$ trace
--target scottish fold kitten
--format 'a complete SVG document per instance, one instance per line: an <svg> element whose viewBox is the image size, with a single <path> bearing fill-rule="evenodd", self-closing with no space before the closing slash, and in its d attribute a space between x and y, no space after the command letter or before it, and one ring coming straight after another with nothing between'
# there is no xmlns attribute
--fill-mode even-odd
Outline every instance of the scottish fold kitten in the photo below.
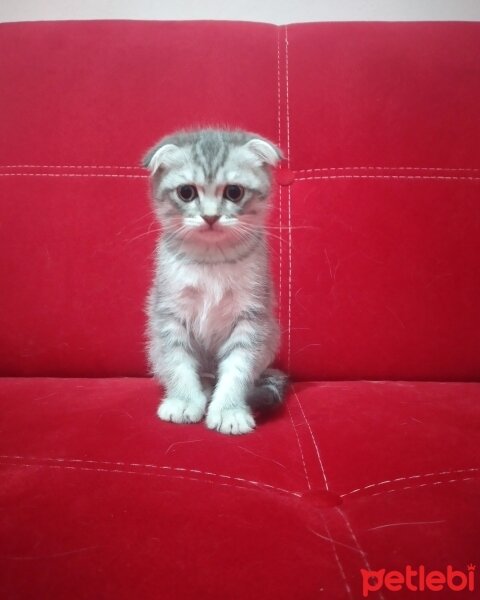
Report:
<svg viewBox="0 0 480 600"><path fill-rule="evenodd" d="M281 402L287 376L279 371L268 368L275 356L279 342L279 329L273 314L273 296L264 226L269 204L272 168L282 156L275 145L260 136L242 131L204 129L178 133L163 139L147 153L143 163L151 172L155 213L164 229L157 246L155 279L147 303L148 325L148 355L152 373L165 385L166 394L157 412L161 419L178 423L198 422L206 415L206 426L226 434L244 434L256 427L251 408Z"/></svg>

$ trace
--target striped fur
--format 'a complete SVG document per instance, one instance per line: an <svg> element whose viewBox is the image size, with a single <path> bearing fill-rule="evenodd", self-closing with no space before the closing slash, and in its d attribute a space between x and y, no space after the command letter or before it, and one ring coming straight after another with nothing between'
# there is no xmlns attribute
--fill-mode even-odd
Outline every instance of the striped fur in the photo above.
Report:
<svg viewBox="0 0 480 600"><path fill-rule="evenodd" d="M286 379L282 373L269 369L279 345L279 328L273 316L274 302L264 228L271 185L271 169L281 157L280 150L263 138L246 132L209 129L179 133L165 138L146 155L144 163L151 170L155 213L163 226L163 233L157 246L155 278L147 303L148 325L148 355L152 373L165 385L166 395L158 410L160 418L178 423L197 422L205 416L207 427L229 434L248 433L255 425L252 408L278 403L282 397ZM226 185L240 186L245 193L238 202L225 197ZM183 200L178 188L185 185L194 186L197 195L191 202ZM213 227L206 223L204 217L218 217Z"/></svg>

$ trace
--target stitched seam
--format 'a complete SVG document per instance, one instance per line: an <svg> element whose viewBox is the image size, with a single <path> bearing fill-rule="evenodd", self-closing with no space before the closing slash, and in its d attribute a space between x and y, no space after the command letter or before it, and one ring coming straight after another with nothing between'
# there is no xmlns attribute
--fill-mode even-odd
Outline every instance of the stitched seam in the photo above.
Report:
<svg viewBox="0 0 480 600"><path fill-rule="evenodd" d="M280 29L278 29L277 34L277 121L278 137L278 141L279 147L281 144L281 77L280 54Z"/></svg>
<svg viewBox="0 0 480 600"><path fill-rule="evenodd" d="M314 445L316 450L318 461L322 471L326 490L329 490L329 487L323 463L317 443L309 422L306 416L299 398L294 390L294 393L309 430ZM347 516L340 511L351 533L352 538L358 550L362 556L365 564L369 570L371 570L368 566L368 560L355 535ZM350 589L347 582L342 567L341 571L348 590ZM337 562L341 568L341 566L336 548L334 548ZM324 521L328 533L328 528L325 518ZM380 592L380 597L384 600L384 596ZM331 538L330 532L329 537Z"/></svg>
<svg viewBox="0 0 480 600"><path fill-rule="evenodd" d="M352 591L349 584L343 567L338 554L336 546L338 546L333 539L325 518L322 513L321 516L326 532L331 544L336 562L344 583L345 588L350 598L353 598Z"/></svg>
<svg viewBox="0 0 480 600"><path fill-rule="evenodd" d="M299 398L295 391L294 392L298 403L303 415L313 441L325 483L325 489L329 491L329 487L323 463L317 443L309 422L307 419ZM340 512L346 523L356 546L361 555L368 570L371 570L367 559L366 554L360 545L354 533L348 518L341 510ZM328 532L328 527L325 519L323 520ZM380 592L380 597L384 600L384 596ZM338 555L335 548L336 559ZM347 584L345 577L344 578L344 579ZM329 536L331 538L330 533Z"/></svg>
<svg viewBox="0 0 480 600"><path fill-rule="evenodd" d="M358 493L365 490L396 482L405 481L427 477L436 477L444 475L457 474L463 473L476 472L480 471L480 467L476 468L470 468L451 470L439 472L431 472L424 474L417 474L408 476L404 476L391 479L371 484L352 490L340 495L343 497Z"/></svg>
<svg viewBox="0 0 480 600"><path fill-rule="evenodd" d="M326 175L324 176L298 177L294 181L319 180L357 179L403 180L465 180L476 181L480 180L480 177L466 176L439 176L431 175L433 176L423 175Z"/></svg>
<svg viewBox="0 0 480 600"><path fill-rule="evenodd" d="M290 370L291 363L291 318L292 284L292 239L291 216L291 188L289 185L288 190L288 266L288 286L289 290L288 295L288 338L287 365ZM287 142L287 167L290 167L291 160L290 143L290 115L289 92L289 64L288 41L288 26L285 24L285 66L286 118Z"/></svg>
<svg viewBox="0 0 480 600"><path fill-rule="evenodd" d="M278 317L281 324L282 321L282 292L283 250L283 227L282 204L282 186L278 186L279 202L279 223L280 227L279 238L279 280L278 303ZM278 144L281 148L281 81L280 58L280 27L277 32L277 112L278 134Z"/></svg>
<svg viewBox="0 0 480 600"><path fill-rule="evenodd" d="M285 80L286 86L285 90L286 94L286 123L287 155L287 165L289 169L291 162L290 141L290 117L289 94L289 59L288 44L289 46L288 37L288 27L289 26L285 25Z"/></svg>
<svg viewBox="0 0 480 600"><path fill-rule="evenodd" d="M282 280L283 262L283 223L282 212L283 208L282 204L282 189L280 186L279 191L279 223L280 227L279 238L279 280L278 303L278 317L281 325L283 320L282 317L282 290L283 284Z"/></svg>
<svg viewBox="0 0 480 600"><path fill-rule="evenodd" d="M317 443L309 422L307 419L299 398L295 391L294 392L296 398L309 430L314 445L316 450L318 460L323 476L325 484L325 488L328 492L329 487L323 463ZM335 546L333 545L336 560L345 583L347 590L351 597L351 591L349 586ZM367 564L365 553L359 544L357 538L353 535L352 537L357 548L364 560L365 564ZM323 519L329 537L332 538L325 518ZM348 521L350 531L353 533L351 526ZM342 515L347 523L346 516L342 514ZM383 595L379 596L383 599Z"/></svg>
<svg viewBox="0 0 480 600"><path fill-rule="evenodd" d="M142 167L135 166L113 165L44 165L24 164L19 165L0 165L0 168L38 168L59 169L63 168L70 169L106 169L143 170Z"/></svg>
<svg viewBox="0 0 480 600"><path fill-rule="evenodd" d="M0 465L33 468L45 468L65 470L82 471L109 473L116 473L133 475L160 477L171 479L179 479L204 483L208 483L212 485L219 485L234 488L238 488L246 490L258 490L258 487L249 487L240 485L236 483L226 483L188 476L157 473L153 473L115 469L108 469L102 468L73 466L67 465L38 464L20 463L12 463L0 462Z"/></svg>
<svg viewBox="0 0 480 600"><path fill-rule="evenodd" d="M416 489L425 487L429 486L460 482L467 481L476 480L477 478L473 476L469 477L446 480L443 480L432 482L423 483L418 485L410 486L405 486L401 488L396 488L389 490L385 490L372 494L371 497L375 496L390 493L398 492L406 490Z"/></svg>
<svg viewBox="0 0 480 600"><path fill-rule="evenodd" d="M297 169L296 172L303 173L307 173L331 171L367 170L384 170L397 171L395 170L404 171L435 171L468 172L479 172L480 169L476 168L461 168L439 167L407 167L403 166L397 167L373 166L353 166L349 167L327 167L303 169Z"/></svg>
<svg viewBox="0 0 480 600"><path fill-rule="evenodd" d="M301 445L300 439L296 428L293 419L290 408L287 402L287 407L289 414L293 430L294 430L296 437L299 449L302 462L306 480L307 482L308 489L311 490L311 483L308 474L305 461L303 449Z"/></svg>
<svg viewBox="0 0 480 600"><path fill-rule="evenodd" d="M332 548L338 568L340 572L347 592L350 598L352 598L352 593L344 570L338 554L335 542L332 538L328 525L324 516L321 514L322 518L328 537L330 540ZM297 402L310 432L311 438L316 450L318 461L322 471L326 490L329 489L328 483L318 447L310 425L307 419L299 398L295 390L293 390Z"/></svg>
<svg viewBox="0 0 480 600"><path fill-rule="evenodd" d="M322 460L320 454L318 446L309 422L308 421L306 416L299 398L295 390L294 389L294 394L308 428L314 445L319 463L322 473L325 485L325 488L328 492L329 488L326 475L326 474Z"/></svg>
<svg viewBox="0 0 480 600"><path fill-rule="evenodd" d="M342 509L335 507L336 511L341 515L350 533L352 539L358 551L362 557L365 566L368 571L372 571L366 552L364 551L359 542L357 537L354 532L349 519ZM383 592L379 591L379 595L382 600L384 600Z"/></svg>
<svg viewBox="0 0 480 600"><path fill-rule="evenodd" d="M291 188L289 185L288 190L288 234L289 244L288 261L289 265L288 278L288 285L289 289L288 298L288 350L287 363L289 370L291 365L291 330L292 332L291 323L291 315L292 293L292 238L291 215Z"/></svg>
<svg viewBox="0 0 480 600"><path fill-rule="evenodd" d="M365 170L414 171L429 171L433 172L437 171L452 172L480 172L480 168L468 167L470 168L448 167L420 167L398 166L387 167L385 166L352 166L348 167L325 167L302 169L295 169L299 173L307 173L337 171ZM130 170L142 171L143 167L122 165L47 165L22 164L18 165L0 165L0 169L15 168L34 168L57 169L65 168L66 169L97 169ZM278 78L280 78L280 43L278 38L277 60L278 62ZM280 87L278 87L278 101L280 106ZM279 142L280 140L280 115L279 117Z"/></svg>
<svg viewBox="0 0 480 600"><path fill-rule="evenodd" d="M118 178L127 178L144 179L148 179L149 175L137 175L123 174L101 173L28 173L23 172L19 173L0 173L0 177L16 177L20 176L43 177L95 177Z"/></svg>
<svg viewBox="0 0 480 600"><path fill-rule="evenodd" d="M295 169L295 173L309 173L335 171L419 171L436 172L440 171L449 172L479 173L480 169L473 167L318 167L310 169ZM136 171L143 171L143 167L136 167L129 165L0 165L0 169L106 169ZM277 59L278 77L278 107L281 102L280 95L280 40L278 39ZM278 127L279 145L281 142L280 134L281 128L280 110L278 113Z"/></svg>
<svg viewBox="0 0 480 600"><path fill-rule="evenodd" d="M176 472L192 473L197 474L211 476L245 483L249 483L257 487L265 487L277 491L297 496L301 495L300 493L278 487L265 483L243 478L194 469L148 464L115 462L96 460L90 460L67 458L43 458L19 456L0 455L0 459L14 460L51 461L63 463L74 462L74 463L100 465L131 467L151 468Z"/></svg>

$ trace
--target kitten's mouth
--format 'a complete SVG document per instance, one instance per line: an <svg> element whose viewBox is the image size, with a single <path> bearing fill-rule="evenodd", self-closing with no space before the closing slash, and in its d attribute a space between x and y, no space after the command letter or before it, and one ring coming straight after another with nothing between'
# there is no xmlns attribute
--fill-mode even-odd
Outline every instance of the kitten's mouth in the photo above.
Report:
<svg viewBox="0 0 480 600"><path fill-rule="evenodd" d="M225 233L225 229L223 227L219 227L215 225L207 225L203 227L200 230L203 235L222 235Z"/></svg>
<svg viewBox="0 0 480 600"><path fill-rule="evenodd" d="M199 244L208 246L213 245L221 244L221 246L235 244L235 237L229 228L215 225L211 226L206 225L199 228L196 238Z"/></svg>
<svg viewBox="0 0 480 600"><path fill-rule="evenodd" d="M219 244L223 246L227 246L236 245L239 240L234 230L230 227L215 223L214 225L204 224L191 229L187 234L184 241L192 243L193 245L204 246L206 247Z"/></svg>

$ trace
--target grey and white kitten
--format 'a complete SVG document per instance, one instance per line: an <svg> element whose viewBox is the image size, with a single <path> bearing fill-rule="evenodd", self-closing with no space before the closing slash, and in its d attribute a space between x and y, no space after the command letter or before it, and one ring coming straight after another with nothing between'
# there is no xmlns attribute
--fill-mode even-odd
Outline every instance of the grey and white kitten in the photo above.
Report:
<svg viewBox="0 0 480 600"><path fill-rule="evenodd" d="M148 300L148 355L152 373L165 385L166 394L157 412L161 419L178 423L198 422L206 415L206 426L226 434L244 434L256 427L251 408L281 402L287 378L279 371L268 368L275 356L279 343L279 329L273 314L273 295L264 225L268 209L271 186L271 168L282 158L279 149L266 139L248 132L216 129L205 129L174 134L161 140L145 157L143 164L151 170L155 213L164 229L156 249L156 274Z"/></svg>

